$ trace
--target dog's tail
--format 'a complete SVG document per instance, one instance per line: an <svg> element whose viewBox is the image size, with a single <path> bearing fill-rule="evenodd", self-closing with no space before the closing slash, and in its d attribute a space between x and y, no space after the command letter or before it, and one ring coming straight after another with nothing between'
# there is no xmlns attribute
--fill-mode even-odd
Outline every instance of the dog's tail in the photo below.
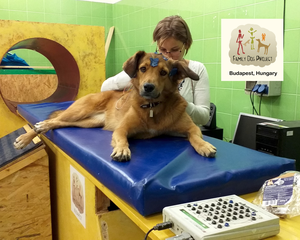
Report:
<svg viewBox="0 0 300 240"><path fill-rule="evenodd" d="M55 118L59 116L61 113L65 111L66 110L58 110L53 112L49 115L49 119Z"/></svg>

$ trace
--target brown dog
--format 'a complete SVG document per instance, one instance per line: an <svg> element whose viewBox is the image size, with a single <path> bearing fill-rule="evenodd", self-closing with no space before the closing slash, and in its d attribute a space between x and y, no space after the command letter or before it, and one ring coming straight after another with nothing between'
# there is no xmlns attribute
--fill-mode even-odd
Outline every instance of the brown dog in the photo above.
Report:
<svg viewBox="0 0 300 240"><path fill-rule="evenodd" d="M215 156L216 148L202 139L202 134L198 126L196 126L190 117L185 111L187 103L178 92L178 81L186 77L196 80L199 79L198 75L189 69L187 65L184 61L178 61L168 60L161 55L139 51L125 62L123 66L124 71L132 78L131 82L133 86L132 90L124 91L109 91L92 94L83 97L77 100L66 110L54 112L49 119L35 124L34 130L31 131L18 137L14 143L16 148L22 148L28 144L39 133L44 133L52 129L72 126L88 128L97 127L102 127L107 130L113 131L112 142L113 151L111 156L114 160L121 161L129 161L131 156L127 137L144 138L149 138L163 134L173 132L183 134L187 136L191 144L198 153L204 156L211 157Z"/></svg>

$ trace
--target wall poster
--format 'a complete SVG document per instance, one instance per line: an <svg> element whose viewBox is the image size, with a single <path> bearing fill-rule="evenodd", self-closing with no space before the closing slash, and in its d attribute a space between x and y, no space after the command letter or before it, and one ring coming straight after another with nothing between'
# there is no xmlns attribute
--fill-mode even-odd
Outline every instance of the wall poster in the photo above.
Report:
<svg viewBox="0 0 300 240"><path fill-rule="evenodd" d="M283 19L221 19L221 81L283 81Z"/></svg>
<svg viewBox="0 0 300 240"><path fill-rule="evenodd" d="M70 165L70 175L71 203L71 209L74 214L84 227L86 228L86 222L85 201L85 179L83 175L77 171L74 167Z"/></svg>

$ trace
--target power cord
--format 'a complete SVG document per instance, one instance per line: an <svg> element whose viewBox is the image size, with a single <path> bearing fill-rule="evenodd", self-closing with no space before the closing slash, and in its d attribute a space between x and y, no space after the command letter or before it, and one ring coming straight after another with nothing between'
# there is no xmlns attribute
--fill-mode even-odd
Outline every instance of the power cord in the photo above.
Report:
<svg viewBox="0 0 300 240"><path fill-rule="evenodd" d="M151 231L156 230L164 230L170 228L174 227L173 226L173 222L169 221L161 223L160 223L156 225L147 232L145 236L144 240L146 240Z"/></svg>
<svg viewBox="0 0 300 240"><path fill-rule="evenodd" d="M260 96L259 109L259 115L261 115L261 106L263 95L263 94L262 92Z"/></svg>
<svg viewBox="0 0 300 240"><path fill-rule="evenodd" d="M254 91L255 86L256 88L257 81L256 81L253 87L250 92L250 99L252 106L252 114L254 114L254 111L258 116L259 114L256 109L255 107L254 100L254 94L255 96L253 89Z"/></svg>

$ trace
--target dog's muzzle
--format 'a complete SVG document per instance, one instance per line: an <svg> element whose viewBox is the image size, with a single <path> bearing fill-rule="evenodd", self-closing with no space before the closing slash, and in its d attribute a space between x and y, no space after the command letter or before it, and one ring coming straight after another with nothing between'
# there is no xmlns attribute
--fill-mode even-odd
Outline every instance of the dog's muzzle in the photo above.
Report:
<svg viewBox="0 0 300 240"><path fill-rule="evenodd" d="M159 91L158 93L157 91L154 84L150 83L145 83L142 87L141 92L140 90L140 95L145 98L148 99L155 99L159 97L160 95Z"/></svg>

